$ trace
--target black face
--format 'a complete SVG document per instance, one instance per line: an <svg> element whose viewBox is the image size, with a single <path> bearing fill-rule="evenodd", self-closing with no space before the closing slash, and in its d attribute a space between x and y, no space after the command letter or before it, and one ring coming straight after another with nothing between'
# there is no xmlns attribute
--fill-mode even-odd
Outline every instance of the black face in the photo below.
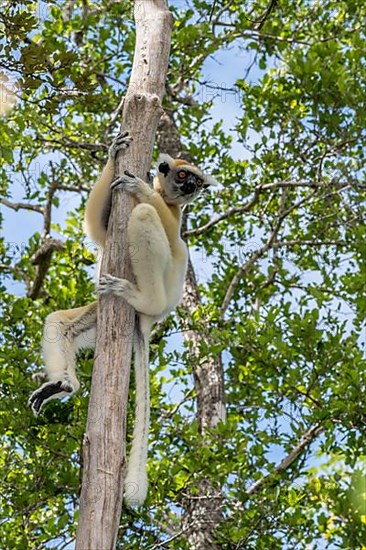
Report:
<svg viewBox="0 0 366 550"><path fill-rule="evenodd" d="M188 195L192 194L202 188L203 184L203 179L195 174L183 168L176 171L175 178L175 182L179 187L183 195Z"/></svg>

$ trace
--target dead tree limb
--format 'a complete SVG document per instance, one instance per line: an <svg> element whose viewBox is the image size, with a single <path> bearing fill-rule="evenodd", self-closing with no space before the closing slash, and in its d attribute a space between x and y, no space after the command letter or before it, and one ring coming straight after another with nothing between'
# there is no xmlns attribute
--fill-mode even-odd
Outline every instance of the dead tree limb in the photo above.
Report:
<svg viewBox="0 0 366 550"><path fill-rule="evenodd" d="M43 283L51 263L52 255L54 251L62 251L65 247L61 240L47 236L42 243L39 248L30 259L31 263L36 266L36 273L31 285L28 285L27 297L34 299L38 298L42 288Z"/></svg>
<svg viewBox="0 0 366 550"><path fill-rule="evenodd" d="M106 297L100 300L98 312L98 334L83 454L84 463L79 522L77 534L76 550L98 549L109 550L115 548L121 511L125 470L126 415L133 333L136 314L127 303L116 297ZM153 142L158 121L161 115L161 100L164 93L170 46L171 28L171 14L167 8L166 0L135 0L136 44L132 71L123 109L123 129L129 131L134 140L131 146L118 161L116 176L122 174L125 169L144 179L150 167ZM122 190L118 190L113 193L112 208L102 266L102 271L131 280L132 276L128 254L127 231L127 222L133 206L133 199Z"/></svg>

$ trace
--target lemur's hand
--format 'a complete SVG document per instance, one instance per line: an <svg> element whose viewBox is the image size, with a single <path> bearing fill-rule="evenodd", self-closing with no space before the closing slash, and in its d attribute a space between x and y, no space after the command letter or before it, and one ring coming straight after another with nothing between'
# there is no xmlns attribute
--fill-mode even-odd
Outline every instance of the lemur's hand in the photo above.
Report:
<svg viewBox="0 0 366 550"><path fill-rule="evenodd" d="M113 141L109 149L109 158L113 161L115 161L117 153L121 150L126 150L130 145L130 144L133 140L133 138L129 136L129 132L120 132L117 136Z"/></svg>
<svg viewBox="0 0 366 550"><path fill-rule="evenodd" d="M123 288L125 280L119 278L111 275L107 274L100 277L99 282L97 286L97 291L99 295L113 294L120 295L121 288Z"/></svg>
<svg viewBox="0 0 366 550"><path fill-rule="evenodd" d="M145 182L139 178L135 176L127 170L125 170L124 175L119 177L112 182L111 187L112 190L118 187L121 187L130 193L136 195L144 191L144 187L146 186Z"/></svg>

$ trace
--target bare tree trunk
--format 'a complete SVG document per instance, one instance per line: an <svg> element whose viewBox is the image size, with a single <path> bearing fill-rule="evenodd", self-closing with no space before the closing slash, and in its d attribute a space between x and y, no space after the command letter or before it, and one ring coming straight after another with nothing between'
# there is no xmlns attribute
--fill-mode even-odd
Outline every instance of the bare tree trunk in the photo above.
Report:
<svg viewBox="0 0 366 550"><path fill-rule="evenodd" d="M200 357L200 344L203 340L210 348L210 336L209 329L205 329L206 324L203 318L200 331L191 329L188 324L184 333L184 339L189 342L190 350L190 361L192 368L197 398L197 419L201 436L210 444L210 436L207 432L221 421L225 421L226 415L223 369L221 355ZM209 478L201 478L197 484L195 494L185 496L183 504L185 511L183 519L183 525L191 550L217 550L222 546L215 544L215 530L223 518L222 509L222 495L220 487L214 485ZM193 313L200 304L201 299L193 267L189 260L182 305L191 318Z"/></svg>
<svg viewBox="0 0 366 550"><path fill-rule="evenodd" d="M190 356L197 399L197 419L200 433L203 439L209 438L207 432L216 426L219 421L225 421L226 415L223 368L220 354L214 356L200 357L200 342L205 341L210 347L210 336L209 329L205 330L205 321L203 318L200 331L191 328L189 322L183 321L183 337L189 344ZM223 518L222 509L222 494L220 488L214 486L210 479L204 478L199 481L194 494L186 496L182 504L185 510L183 521L183 527L189 546L193 550L215 550L219 548L215 543L215 530ZM166 114L160 120L158 131L158 145L160 150L165 151L173 157L181 156L189 161L195 162L184 153L178 130L172 117ZM201 304L201 299L192 263L190 259L188 267L181 306L187 313L187 319L191 318L193 313Z"/></svg>
<svg viewBox="0 0 366 550"><path fill-rule="evenodd" d="M76 550L109 550L115 548L121 511L125 470L126 416L133 334L135 321L135 311L121 299L114 297L107 297L100 300L98 312L98 335L83 453L84 467L81 495L79 524L77 533ZM164 94L171 38L171 14L168 10L166 0L135 0L136 41L134 61L129 85L123 109L123 129L129 131L134 140L131 146L118 160L116 176L122 174L125 168L143 179L150 167L153 142L158 121L161 115L161 100ZM132 275L128 253L127 232L127 222L133 206L133 199L120 189L113 193L112 209L101 271L132 280Z"/></svg>

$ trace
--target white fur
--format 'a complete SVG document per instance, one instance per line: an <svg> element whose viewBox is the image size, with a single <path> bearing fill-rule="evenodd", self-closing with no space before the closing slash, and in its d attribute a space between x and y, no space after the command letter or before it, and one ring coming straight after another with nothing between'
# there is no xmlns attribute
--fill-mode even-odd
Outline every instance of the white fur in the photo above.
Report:
<svg viewBox="0 0 366 550"><path fill-rule="evenodd" d="M219 183L214 177L209 175L205 175L204 178L205 183L211 186L216 187L220 184Z"/></svg>
<svg viewBox="0 0 366 550"><path fill-rule="evenodd" d="M186 168L195 173L201 176L206 184L215 187L219 185L218 181L212 176L206 174L201 170L197 167L191 164L187 160L186 164L182 164L179 168ZM170 167L174 169L175 165L175 160L167 154L164 153L159 155L158 160L158 166L162 163L167 162Z"/></svg>
<svg viewBox="0 0 366 550"><path fill-rule="evenodd" d="M67 339L64 334L65 328L65 320L62 316L62 312L54 312L47 317L45 322L43 339L42 344L45 367L48 379L53 382L63 379L66 374L75 387L75 392L80 387L76 377L74 359L75 361L75 344Z"/></svg>
<svg viewBox="0 0 366 550"><path fill-rule="evenodd" d="M42 343L42 347L45 366L45 372L49 381L44 384L30 395L29 403L36 415L40 412L43 405L53 399L70 396L78 390L80 386L75 370L75 355L80 348L94 348L96 332L96 302L92 304L71 310L58 311L51 314L46 318ZM39 409L36 404L41 398L41 404Z"/></svg>
<svg viewBox="0 0 366 550"><path fill-rule="evenodd" d="M165 153L161 153L158 158L158 165L161 163L166 162L170 165L168 166L172 166L174 162L174 159L169 155Z"/></svg>
<svg viewBox="0 0 366 550"><path fill-rule="evenodd" d="M135 382L136 392L135 415L135 423L132 442L124 488L126 502L130 505L141 505L145 500L147 493L148 483L146 466L147 462L149 426L150 418L149 366L149 336L151 328L151 322L150 318L140 315L140 339L136 334L134 347L135 355Z"/></svg>
<svg viewBox="0 0 366 550"><path fill-rule="evenodd" d="M135 356L136 402L134 433L125 483L125 499L131 505L144 503L148 486L146 466L147 462L150 407L149 382L149 335L154 322L163 318L176 307L181 298L187 265L187 247L180 237L181 221L180 207L191 199L180 195L174 177L174 170L179 168L171 157L163 154L159 158L159 163L167 161L171 169L166 178L160 172L154 179L154 189L138 178L124 177L119 178L118 185L125 185L127 191L133 194L138 202L131 215L128 225L128 242L132 247L131 258L136 284L108 275L100 278L99 292L119 294L139 312L139 325L135 329L134 352ZM95 302L77 309L55 312L47 317L44 330L43 349L46 370L49 380L32 394L29 401L36 415L44 403L51 399L70 395L79 389L75 368L75 354L79 348L95 348L97 311ZM106 236L106 225L105 212L111 196L110 186L114 178L115 167L114 160L118 150L126 148L132 139L121 133L112 144L108 162L87 201L85 216L85 225L88 235L103 248ZM187 162L183 166L200 176L208 185L217 185L216 180Z"/></svg>

